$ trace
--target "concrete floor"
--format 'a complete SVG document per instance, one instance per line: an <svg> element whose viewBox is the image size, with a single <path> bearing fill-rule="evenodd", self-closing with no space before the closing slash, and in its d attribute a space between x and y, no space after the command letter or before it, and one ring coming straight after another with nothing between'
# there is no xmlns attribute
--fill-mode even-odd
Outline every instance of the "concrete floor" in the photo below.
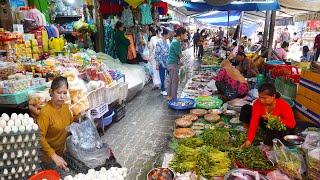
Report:
<svg viewBox="0 0 320 180"><path fill-rule="evenodd" d="M160 95L159 90L151 90L151 84L149 84L130 102L127 103L127 112L125 118L118 122L111 125L106 131L103 140L110 145L114 152L118 162L124 167L128 168L128 180L145 180L148 172L152 168L161 166L163 155L168 149L168 145L171 138L174 126L174 120L185 113L185 112L170 110L167 106L167 101Z"/></svg>

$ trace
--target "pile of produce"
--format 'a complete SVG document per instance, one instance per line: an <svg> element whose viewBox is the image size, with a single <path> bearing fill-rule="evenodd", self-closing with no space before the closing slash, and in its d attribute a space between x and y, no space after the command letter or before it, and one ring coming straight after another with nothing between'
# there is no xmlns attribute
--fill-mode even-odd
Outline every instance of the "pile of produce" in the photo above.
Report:
<svg viewBox="0 0 320 180"><path fill-rule="evenodd" d="M228 154L220 151L219 150L209 146L203 146L197 151L199 152L197 158L197 172L202 176L207 178L219 176L223 176L228 172L231 165L231 161L228 157Z"/></svg>
<svg viewBox="0 0 320 180"><path fill-rule="evenodd" d="M267 123L266 127L271 130L281 131L285 131L286 129L285 125L280 121L280 117L275 116L270 114L267 114L266 117L268 122Z"/></svg>
<svg viewBox="0 0 320 180"><path fill-rule="evenodd" d="M212 56L206 56L202 58L202 64L205 65L220 65L220 63L224 60L223 58L219 58Z"/></svg>
<svg viewBox="0 0 320 180"><path fill-rule="evenodd" d="M263 153L260 148L259 148L255 146L251 146L247 148L241 150L236 153L236 158L239 163L243 166L250 169L257 170L269 170L273 169L272 163L271 163Z"/></svg>
<svg viewBox="0 0 320 180"><path fill-rule="evenodd" d="M183 173L191 170L195 170L196 167L197 157L198 152L197 149L184 146L185 145L178 145L178 146L175 151L175 154L173 159L170 163L170 167L174 169L177 172Z"/></svg>
<svg viewBox="0 0 320 180"><path fill-rule="evenodd" d="M203 97L199 97L195 99L196 103L196 107L198 108L207 109L218 109L222 106L223 102L222 100L216 97L209 96L205 96Z"/></svg>
<svg viewBox="0 0 320 180"><path fill-rule="evenodd" d="M127 174L127 170L126 168L122 168L112 167L108 170L105 168L103 167L99 170L101 171L95 171L94 169L90 169L87 174L84 174L80 173L73 177L71 175L64 177L64 180L93 180L97 179L102 180L123 180L126 178Z"/></svg>
<svg viewBox="0 0 320 180"><path fill-rule="evenodd" d="M308 171L308 178L313 180L318 179L319 176L320 178L320 165L319 167L320 161L320 148L316 148L316 149L309 151L307 155L307 159L308 165L307 163Z"/></svg>
<svg viewBox="0 0 320 180"><path fill-rule="evenodd" d="M204 143L209 145L213 147L228 146L230 145L231 140L229 132L227 129L220 128L218 129L210 129L206 130L201 134L201 138L204 142Z"/></svg>

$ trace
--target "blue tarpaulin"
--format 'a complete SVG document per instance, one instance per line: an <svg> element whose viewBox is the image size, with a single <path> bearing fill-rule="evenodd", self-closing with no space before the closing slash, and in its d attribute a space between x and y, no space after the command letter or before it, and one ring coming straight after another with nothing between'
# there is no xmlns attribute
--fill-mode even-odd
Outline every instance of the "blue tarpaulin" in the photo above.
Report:
<svg viewBox="0 0 320 180"><path fill-rule="evenodd" d="M205 3L187 2L184 3L184 7L189 11L202 12L215 10L224 11L234 10L241 11L261 11L272 10L276 10L280 9L280 6L278 0L274 0L276 1L264 2L234 2L226 5L218 6L210 5Z"/></svg>
<svg viewBox="0 0 320 180"><path fill-rule="evenodd" d="M218 26L233 26L238 24L239 23L240 15L241 12L239 11L229 11L229 24L228 21L228 12L226 11L219 11L221 12L217 12L207 15L202 15L195 18L205 23Z"/></svg>

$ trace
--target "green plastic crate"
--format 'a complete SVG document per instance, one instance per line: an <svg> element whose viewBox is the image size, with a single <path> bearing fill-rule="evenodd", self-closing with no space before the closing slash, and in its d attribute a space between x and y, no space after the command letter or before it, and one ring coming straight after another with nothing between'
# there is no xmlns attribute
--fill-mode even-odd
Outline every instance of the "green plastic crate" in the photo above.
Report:
<svg viewBox="0 0 320 180"><path fill-rule="evenodd" d="M0 97L0 104L13 105L15 105L23 103L27 101L28 99L28 95L30 92L37 91L44 91L42 90L46 89L47 85L42 85L34 88L30 88L22 91L20 91L14 94L1 94Z"/></svg>

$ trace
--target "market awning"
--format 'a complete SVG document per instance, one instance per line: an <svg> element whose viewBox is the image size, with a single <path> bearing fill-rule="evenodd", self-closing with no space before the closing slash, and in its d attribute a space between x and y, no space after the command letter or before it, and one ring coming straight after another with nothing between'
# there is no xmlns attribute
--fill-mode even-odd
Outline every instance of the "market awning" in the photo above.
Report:
<svg viewBox="0 0 320 180"><path fill-rule="evenodd" d="M186 2L182 5L187 8L187 10L198 12L202 12L215 10L226 11L232 10L243 11L261 11L272 10L276 10L280 9L280 4L279 6L278 0L273 0L275 1L257 2L249 2L235 1L230 3L230 4L218 6L210 5L206 3L188 2Z"/></svg>
<svg viewBox="0 0 320 180"><path fill-rule="evenodd" d="M229 11L229 15L227 11L215 11L213 12L212 12L197 16L196 19L204 23L217 26L233 26L238 24L239 22L240 16L240 12L238 11ZM228 14L229 16L229 23L228 20Z"/></svg>

